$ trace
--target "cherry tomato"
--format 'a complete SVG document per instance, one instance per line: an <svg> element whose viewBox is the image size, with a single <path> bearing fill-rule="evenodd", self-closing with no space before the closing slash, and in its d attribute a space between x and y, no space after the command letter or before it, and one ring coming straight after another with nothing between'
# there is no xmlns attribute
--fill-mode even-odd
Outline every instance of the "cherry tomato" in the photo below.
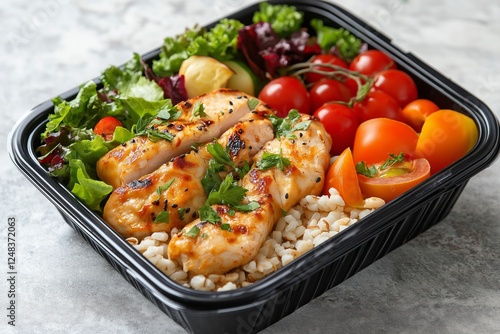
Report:
<svg viewBox="0 0 500 334"><path fill-rule="evenodd" d="M333 155L337 155L343 152L347 148L353 146L355 134L359 124L359 122L355 112L350 108L344 105L332 103L325 104L314 112L314 116L319 119L324 126L326 130L332 137L332 147L330 153Z"/></svg>
<svg viewBox="0 0 500 334"><path fill-rule="evenodd" d="M402 110L398 103L390 96L382 91L375 90L370 92L362 102L355 103L353 109L357 113L359 118L361 122L371 119L378 118L388 118L401 121L404 121L404 118L402 114Z"/></svg>
<svg viewBox="0 0 500 334"><path fill-rule="evenodd" d="M464 156L473 148L478 139L478 130L473 120L468 116L452 110L440 110L433 113L426 118L416 148L416 155L427 159L431 166L431 175L438 172Z"/></svg>
<svg viewBox="0 0 500 334"><path fill-rule="evenodd" d="M342 153L334 162L328 170L323 190L323 194L328 195L329 193L329 189L333 187L338 191L340 195L344 200L346 205L352 207L363 207L364 199L359 186L355 165L354 164L351 150L347 147Z"/></svg>
<svg viewBox="0 0 500 334"><path fill-rule="evenodd" d="M414 156L417 143L419 136L410 126L402 122L386 118L376 118L361 123L356 132L354 143L353 153L354 161L356 162L364 161L368 164L373 164L385 161L389 154L396 152L403 153L412 157Z"/></svg>
<svg viewBox="0 0 500 334"><path fill-rule="evenodd" d="M98 135L103 137L106 141L112 140L114 132L117 126L122 126L122 124L119 120L114 117L110 116L107 116L103 118L95 125L94 130L94 132Z"/></svg>
<svg viewBox="0 0 500 334"><path fill-rule="evenodd" d="M418 99L418 94L416 84L410 76L404 72L396 69L390 69L378 73L375 77L375 80L373 85L373 89L383 91L395 99L403 109L411 101Z"/></svg>
<svg viewBox="0 0 500 334"><path fill-rule="evenodd" d="M436 104L429 100L423 99L419 99L411 102L404 107L402 113L405 119L405 122L413 127L415 131L420 132L425 120L428 116L434 112L439 110L439 108Z"/></svg>
<svg viewBox="0 0 500 334"><path fill-rule="evenodd" d="M347 102L353 97L349 89L342 83L336 80L332 79L324 79L319 81L312 86L309 91L311 100L311 104L312 110L316 110L324 104L328 102L340 101Z"/></svg>
<svg viewBox="0 0 500 334"><path fill-rule="evenodd" d="M330 64L338 66L347 69L348 65L341 59L333 55L327 54L321 54L313 57L310 63L317 64ZM320 74L311 72L306 74L305 78L307 82L311 83L320 81L322 79L327 78L327 76ZM328 72L333 72L334 70L330 68L323 66L314 66L314 70L315 69Z"/></svg>
<svg viewBox="0 0 500 334"><path fill-rule="evenodd" d="M355 57L349 66L349 69L355 71L359 72L362 74L370 76L375 74L381 71L389 69L396 69L397 67L396 63L386 54L378 50L368 50Z"/></svg>
<svg viewBox="0 0 500 334"><path fill-rule="evenodd" d="M359 186L363 194L367 197L378 197L387 202L392 200L428 178L430 175L430 165L428 161L422 158L404 162L393 166L381 176L371 178L364 175L358 174Z"/></svg>
<svg viewBox="0 0 500 334"><path fill-rule="evenodd" d="M264 86L259 94L258 98L266 103L275 111L277 116L284 117L288 114L291 109L297 109L300 113L309 114L311 113L311 106L309 93L304 85L298 78L290 76L285 76L274 79Z"/></svg>

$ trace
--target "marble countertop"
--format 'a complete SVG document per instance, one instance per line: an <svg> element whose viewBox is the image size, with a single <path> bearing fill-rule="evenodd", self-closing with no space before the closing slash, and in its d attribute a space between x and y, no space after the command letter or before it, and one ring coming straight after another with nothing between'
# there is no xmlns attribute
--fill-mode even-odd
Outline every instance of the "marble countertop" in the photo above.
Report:
<svg viewBox="0 0 500 334"><path fill-rule="evenodd" d="M442 222L262 332L267 333L487 333L500 332L500 171L498 162L471 179L449 216ZM56 209L13 165L4 146L0 153L0 250L0 333L185 333L182 329L130 285L74 231L64 221ZM7 135L18 118L34 106L97 75L110 64L122 64L135 52L144 53L159 46L165 36L175 34L196 23L208 23L249 4L249 0L171 0L165 1L109 0L47 0L36 2L24 0L5 0L0 7L1 46L0 61L0 142L6 143ZM341 5L391 37L395 44L413 53L480 98L500 117L500 71L498 35L500 31L500 2L487 0L466 1L404 0L335 0ZM7 324L8 291L7 272L7 223L9 217L15 217L17 224L16 328Z"/></svg>

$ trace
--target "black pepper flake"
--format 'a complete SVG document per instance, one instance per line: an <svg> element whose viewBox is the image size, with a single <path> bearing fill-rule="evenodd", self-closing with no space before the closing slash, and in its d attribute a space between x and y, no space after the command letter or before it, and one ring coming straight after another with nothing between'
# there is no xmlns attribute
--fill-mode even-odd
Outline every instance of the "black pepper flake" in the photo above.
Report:
<svg viewBox="0 0 500 334"><path fill-rule="evenodd" d="M291 142L293 144L295 144L295 140L292 139Z"/></svg>
<svg viewBox="0 0 500 334"><path fill-rule="evenodd" d="M299 134L299 137L303 137L303 133L301 131Z"/></svg>
<svg viewBox="0 0 500 334"><path fill-rule="evenodd" d="M251 123L255 120L253 119L251 119L247 122Z"/></svg>
<svg viewBox="0 0 500 334"><path fill-rule="evenodd" d="M233 103L232 100L231 102L230 100L229 103L232 107Z"/></svg>
<svg viewBox="0 0 500 334"><path fill-rule="evenodd" d="M157 206L161 203L160 202L159 200L156 200L152 202L152 205Z"/></svg>
<svg viewBox="0 0 500 334"><path fill-rule="evenodd" d="M125 142L121 144L121 146L126 147L127 145L127 143Z"/></svg>
<svg viewBox="0 0 500 334"><path fill-rule="evenodd" d="M239 128L241 129L238 129L238 134L241 134L239 135L243 134L244 130L243 132L243 129Z"/></svg>
<svg viewBox="0 0 500 334"><path fill-rule="evenodd" d="M285 195L285 199L288 199L289 198L289 194L287 192Z"/></svg>
<svg viewBox="0 0 500 334"><path fill-rule="evenodd" d="M129 142L132 144L136 143L135 142L135 139L133 139Z"/></svg>
<svg viewBox="0 0 500 334"><path fill-rule="evenodd" d="M171 208L172 207L173 208L177 208L178 206L178 204L174 204L176 203L172 204Z"/></svg>
<svg viewBox="0 0 500 334"><path fill-rule="evenodd" d="M250 151L251 150L254 148L251 146L248 147Z"/></svg>
<svg viewBox="0 0 500 334"><path fill-rule="evenodd" d="M319 177L316 179L316 183L319 183L321 181L321 177Z"/></svg>
<svg viewBox="0 0 500 334"><path fill-rule="evenodd" d="M307 143L306 142L302 142L302 145L307 145Z"/></svg>
<svg viewBox="0 0 500 334"><path fill-rule="evenodd" d="M197 216L197 212L195 211L194 213L193 211L192 218L196 218Z"/></svg>
<svg viewBox="0 0 500 334"><path fill-rule="evenodd" d="M185 209L185 213L189 213L191 211L191 207L190 209L189 207Z"/></svg>
<svg viewBox="0 0 500 334"><path fill-rule="evenodd" d="M187 191L190 189L186 188L184 190L185 192L189 192Z"/></svg>
<svg viewBox="0 0 500 334"><path fill-rule="evenodd" d="M180 159L184 159L186 155L185 154L181 154L179 157Z"/></svg>
<svg viewBox="0 0 500 334"><path fill-rule="evenodd" d="M156 217L154 212L150 212L152 213L150 214L153 221L154 220L155 220Z"/></svg>
<svg viewBox="0 0 500 334"><path fill-rule="evenodd" d="M172 123L170 123L166 126L169 128L173 127L175 125Z"/></svg>
<svg viewBox="0 0 500 334"><path fill-rule="evenodd" d="M230 115L233 111L233 109L231 107L229 110Z"/></svg>
<svg viewBox="0 0 500 334"><path fill-rule="evenodd" d="M258 114L258 112L254 110L255 111L251 111L252 114Z"/></svg>
<svg viewBox="0 0 500 334"><path fill-rule="evenodd" d="M165 200L163 204L163 211L166 211L167 209L168 204L168 200Z"/></svg>
<svg viewBox="0 0 500 334"><path fill-rule="evenodd" d="M242 99L242 96L237 96L236 99Z"/></svg>
<svg viewBox="0 0 500 334"><path fill-rule="evenodd" d="M200 131L204 130L203 129L203 127L201 125L196 128Z"/></svg>

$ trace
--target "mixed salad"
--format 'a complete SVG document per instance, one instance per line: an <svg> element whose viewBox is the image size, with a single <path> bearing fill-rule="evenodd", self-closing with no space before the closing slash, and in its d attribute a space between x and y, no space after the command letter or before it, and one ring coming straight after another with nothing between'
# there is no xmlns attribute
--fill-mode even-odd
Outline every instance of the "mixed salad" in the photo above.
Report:
<svg viewBox="0 0 500 334"><path fill-rule="evenodd" d="M358 207L365 197L376 196L388 201L459 159L472 149L478 138L477 127L471 118L452 110L443 110L431 101L419 98L416 83L385 53L371 49L349 31L330 26L319 18L308 22L311 29L305 28L304 15L293 6L268 4L264 2L253 16L253 24L247 25L233 19L223 19L210 30L196 26L175 37L166 37L158 58L148 64L137 54L122 67L111 66L101 74L102 87L91 81L81 86L79 93L73 100L53 99L54 109L41 136L42 143L37 149L41 163L91 209L99 212L113 187L100 180L96 172L96 163L107 152L137 136L147 136L151 141L170 140L168 133L147 131L147 126L157 117L174 120L178 114L177 103L222 87L238 89L267 103L276 113L277 118L285 119L291 110L313 115L321 121L334 141L330 155L339 156L330 168L325 185L325 195L330 187L336 187L348 206Z"/></svg>

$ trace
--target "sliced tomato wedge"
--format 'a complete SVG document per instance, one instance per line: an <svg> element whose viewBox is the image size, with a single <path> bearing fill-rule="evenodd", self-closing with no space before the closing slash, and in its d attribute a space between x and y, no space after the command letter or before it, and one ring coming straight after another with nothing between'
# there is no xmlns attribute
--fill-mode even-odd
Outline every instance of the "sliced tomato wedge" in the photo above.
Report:
<svg viewBox="0 0 500 334"><path fill-rule="evenodd" d="M323 194L328 195L331 187L335 188L344 200L345 204L348 206L356 208L362 208L364 205L364 199L358 183L358 177L350 148L346 148L334 162L327 172L326 179L323 191Z"/></svg>
<svg viewBox="0 0 500 334"><path fill-rule="evenodd" d="M410 189L428 178L429 178L431 168L429 162L424 158L407 161L392 166L381 174L374 177L368 177L358 173L359 186L363 194L367 197L379 197L388 202L399 196ZM380 164L376 164L375 166L380 166Z"/></svg>

